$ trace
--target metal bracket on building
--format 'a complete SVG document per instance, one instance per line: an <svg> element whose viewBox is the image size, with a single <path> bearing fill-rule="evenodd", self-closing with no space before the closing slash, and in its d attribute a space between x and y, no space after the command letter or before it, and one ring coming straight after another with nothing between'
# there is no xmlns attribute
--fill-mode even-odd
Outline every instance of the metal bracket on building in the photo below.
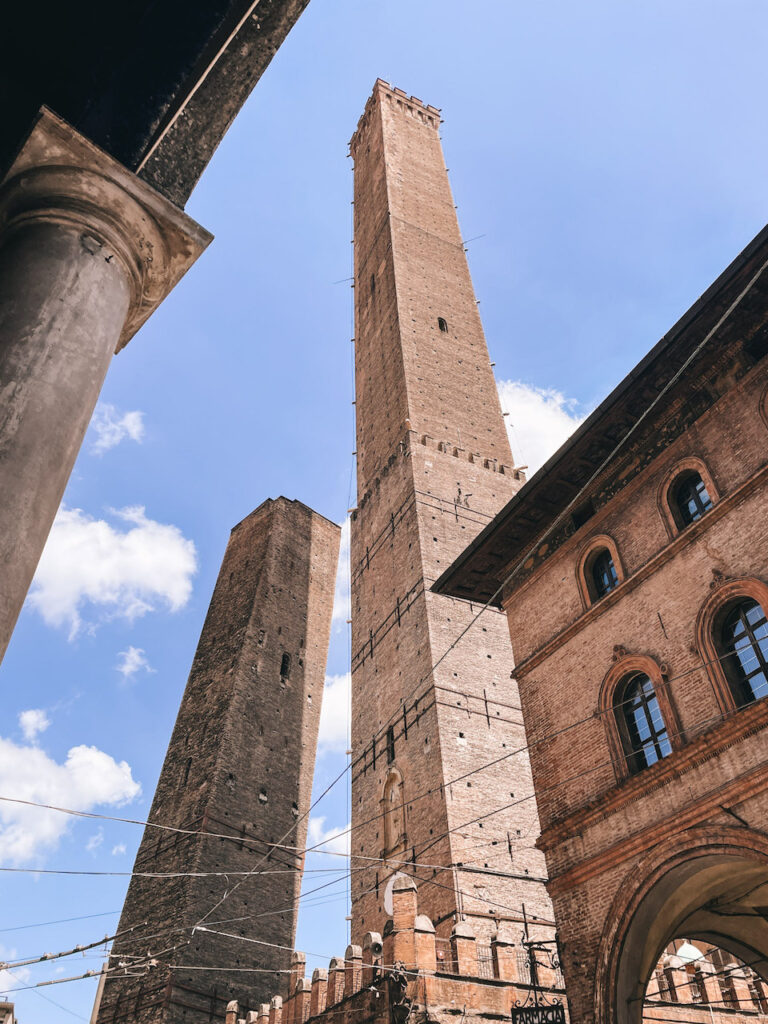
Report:
<svg viewBox="0 0 768 1024"><path fill-rule="evenodd" d="M530 975L530 988L524 1000L517 1000L511 1010L511 1019L514 1024L566 1024L564 1005L546 989L542 988L539 978L539 968L543 967L554 972L560 968L559 948L556 940L532 940L528 939L527 917L523 906L525 928L522 943L527 955Z"/></svg>

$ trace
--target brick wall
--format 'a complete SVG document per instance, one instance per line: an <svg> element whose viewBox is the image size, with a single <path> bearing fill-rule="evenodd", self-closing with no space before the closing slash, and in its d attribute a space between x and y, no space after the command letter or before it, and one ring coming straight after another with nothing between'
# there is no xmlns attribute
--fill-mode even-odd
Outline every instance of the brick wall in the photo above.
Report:
<svg viewBox="0 0 768 1024"><path fill-rule="evenodd" d="M664 890L664 851L669 851L669 879L680 878L679 919L696 916L705 935L715 924L703 925L706 908L729 886L725 876L708 890L702 875L699 907L690 881L709 849L722 849L734 889L747 863L763 864L762 835L768 816L768 780L764 768L768 709L762 701L737 711L718 688L717 668L701 636L707 607L741 592L742 580L768 582L768 524L766 494L768 435L764 413L767 372L763 361L749 368L738 341L722 342L687 390L690 400L704 383L712 396L708 409L698 404L686 430L673 429L682 407L661 406L653 415L659 453L638 472L631 461L642 457L630 448L592 487L595 514L508 586L505 602L529 740L555 915L563 947L566 980L574 1014L586 1023L599 1019L621 984L621 948L644 907L632 888L659 902L647 928L649 949L635 963L638 975L650 970L661 945L674 936L662 931L672 920L670 885ZM637 670L652 675L661 696L673 753L636 774L625 758L610 695L612 684ZM676 526L666 505L666 490L678 467L701 463L716 504L700 520L684 528ZM599 601L589 597L579 575L595 537L612 541L621 584ZM717 924L723 940L752 943L752 960L768 939L748 917L755 912L743 905ZM646 1019L681 1019L665 1009L646 1009ZM768 882L768 865L755 871Z"/></svg>

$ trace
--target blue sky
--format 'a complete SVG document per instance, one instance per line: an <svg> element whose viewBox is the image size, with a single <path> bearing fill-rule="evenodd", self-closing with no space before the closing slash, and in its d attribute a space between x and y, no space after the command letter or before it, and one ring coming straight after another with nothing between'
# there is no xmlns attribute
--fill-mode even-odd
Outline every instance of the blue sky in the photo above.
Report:
<svg viewBox="0 0 768 1024"><path fill-rule="evenodd" d="M518 462L537 465L665 332L768 219L768 144L764 124L764 66L768 29L765 0L537 0L476 0L472 6L452 0L312 0L219 149L187 208L216 238L211 248L111 367L95 422L78 461L34 589L0 672L5 704L0 727L0 794L135 818L146 815L230 528L269 495L295 496L340 523L352 501L351 252L351 165L345 147L377 75L442 108L444 146L473 277ZM127 882L124 876L2 875L0 960L29 957L95 940L114 929ZM6 804L0 810L0 865L19 868L128 872L142 832L137 826L80 820ZM343 767L348 647L343 599L337 610L329 662L332 679L316 779L318 791ZM96 984L79 981L14 996L22 1024L88 1019ZM346 945L344 882L301 911L299 946L329 959ZM0 990L98 967L101 958L74 958L0 977ZM314 811L313 837L343 828L348 819L346 791L339 785Z"/></svg>

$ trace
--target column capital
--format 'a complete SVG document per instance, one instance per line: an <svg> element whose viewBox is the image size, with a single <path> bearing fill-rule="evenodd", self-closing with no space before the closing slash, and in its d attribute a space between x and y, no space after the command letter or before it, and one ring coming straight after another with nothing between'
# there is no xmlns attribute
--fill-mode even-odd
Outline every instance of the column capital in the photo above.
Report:
<svg viewBox="0 0 768 1024"><path fill-rule="evenodd" d="M69 224L82 232L81 242L108 261L117 258L124 268L131 286L130 308L115 351L124 347L209 244L213 236L150 186L45 107L41 108L27 137L0 186L0 237L31 222L43 221Z"/></svg>

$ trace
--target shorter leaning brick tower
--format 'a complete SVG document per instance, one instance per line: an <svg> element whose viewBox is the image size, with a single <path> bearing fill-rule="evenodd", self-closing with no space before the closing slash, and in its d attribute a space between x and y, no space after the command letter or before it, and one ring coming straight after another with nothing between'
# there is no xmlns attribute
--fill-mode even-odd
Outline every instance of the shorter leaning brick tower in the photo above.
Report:
<svg viewBox="0 0 768 1024"><path fill-rule="evenodd" d="M181 873L179 877L132 878L118 931L127 933L115 944L110 966L151 954L159 964L152 970L109 974L97 1013L97 1024L204 1024L223 1018L226 1002L237 996L246 1012L282 988L294 941L332 610L340 528L298 502L280 498L266 501L232 530L152 805L149 820L190 832L171 832L147 827L134 866L134 872ZM193 930L202 921L238 938ZM263 973L240 973L236 968L244 964L264 968ZM244 877L259 864L270 872ZM244 943L240 938L256 939L275 946Z"/></svg>

